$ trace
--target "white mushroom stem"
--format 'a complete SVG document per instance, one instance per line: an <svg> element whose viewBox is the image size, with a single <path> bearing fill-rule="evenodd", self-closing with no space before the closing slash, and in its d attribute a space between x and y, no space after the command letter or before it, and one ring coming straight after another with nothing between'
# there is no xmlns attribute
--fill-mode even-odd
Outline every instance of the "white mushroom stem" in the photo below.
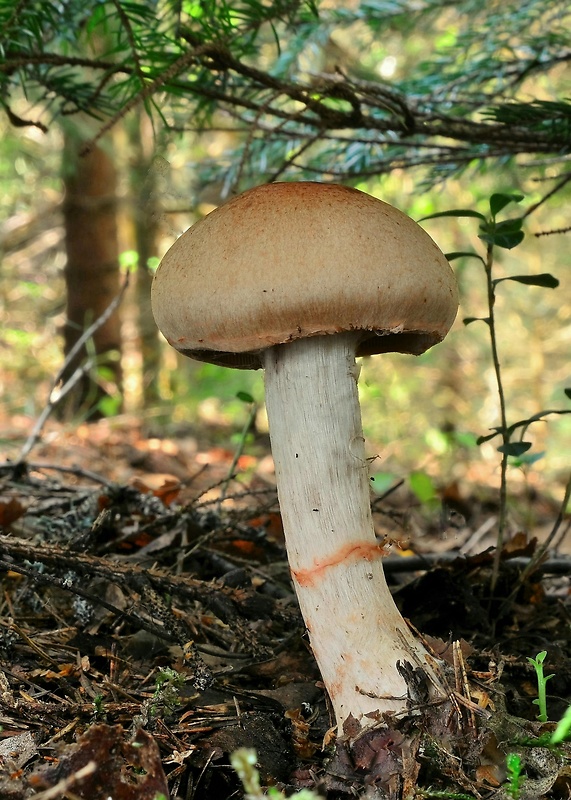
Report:
<svg viewBox="0 0 571 800"><path fill-rule="evenodd" d="M312 648L335 713L339 734L343 733L343 723L351 714L365 726L376 720L362 717L376 711L404 711L407 707L407 685L396 665L398 660L430 670L425 661L426 651L414 638L396 606L385 581L382 563L383 548L375 535L370 507L368 464L366 460L357 385L358 372L355 355L358 333L311 337L271 348L265 352L266 400L278 492L291 573Z"/></svg>

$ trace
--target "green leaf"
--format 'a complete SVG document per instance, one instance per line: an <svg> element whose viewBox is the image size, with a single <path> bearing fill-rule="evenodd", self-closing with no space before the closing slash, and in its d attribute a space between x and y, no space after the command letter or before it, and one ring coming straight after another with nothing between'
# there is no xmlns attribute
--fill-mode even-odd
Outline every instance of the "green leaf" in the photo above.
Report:
<svg viewBox="0 0 571 800"><path fill-rule="evenodd" d="M547 409L549 410L544 410L532 415L527 419L518 421L510 426L510 430L513 431L518 427L528 427L531 423L542 420L545 417L551 415L566 415L571 413L571 410L567 409Z"/></svg>
<svg viewBox="0 0 571 800"><path fill-rule="evenodd" d="M495 231L504 232L510 232L521 231L523 224L523 218L519 217L515 217L510 219L505 220L498 223L494 223L494 227Z"/></svg>
<svg viewBox="0 0 571 800"><path fill-rule="evenodd" d="M511 249L521 242L524 238L524 234L521 230L523 222L522 218L514 218L497 223L487 221L480 226L480 233L479 238L488 243L507 249Z"/></svg>
<svg viewBox="0 0 571 800"><path fill-rule="evenodd" d="M253 396L249 393L245 391L239 391L236 393L236 397L243 402L251 404L255 402Z"/></svg>
<svg viewBox="0 0 571 800"><path fill-rule="evenodd" d="M115 416L119 413L121 406L122 400L121 396L105 396L100 399L97 404L97 409L107 418Z"/></svg>
<svg viewBox="0 0 571 800"><path fill-rule="evenodd" d="M119 254L119 263L122 268L137 268L139 260L139 255L137 251L131 250L125 250Z"/></svg>
<svg viewBox="0 0 571 800"><path fill-rule="evenodd" d="M490 198L489 203L491 215L495 218L499 212L511 202L519 202L524 199L522 194L515 194L493 193Z"/></svg>
<svg viewBox="0 0 571 800"><path fill-rule="evenodd" d="M102 4L94 7L90 17L87 18L85 25L86 31L88 34L92 34L97 28L101 23L105 21L105 10Z"/></svg>
<svg viewBox="0 0 571 800"><path fill-rule="evenodd" d="M411 489L421 503L427 503L434 499L436 495L435 487L433 482L429 475L422 471L411 472L409 479L409 483Z"/></svg>
<svg viewBox="0 0 571 800"><path fill-rule="evenodd" d="M509 442L497 448L498 452L505 454L505 455L517 457L521 455L531 448L532 444L529 442Z"/></svg>
<svg viewBox="0 0 571 800"><path fill-rule="evenodd" d="M457 209L435 213L421 218L417 221L420 222L441 217L471 217L480 219L486 222L486 217L480 213L470 209Z"/></svg>
<svg viewBox="0 0 571 800"><path fill-rule="evenodd" d="M496 232L492 234L482 234L478 237L488 243L497 246L501 248L510 250L514 248L523 241L525 234L521 231L517 231L515 232Z"/></svg>
<svg viewBox="0 0 571 800"><path fill-rule="evenodd" d="M495 428L493 433L485 435L478 437L476 442L478 446L496 437L501 431L499 428Z"/></svg>
<svg viewBox="0 0 571 800"><path fill-rule="evenodd" d="M504 281L513 281L524 284L549 288L557 288L559 285L559 280L547 272L535 275L517 275L496 279L492 282L494 286Z"/></svg>
<svg viewBox="0 0 571 800"><path fill-rule="evenodd" d="M513 465L518 467L525 466L530 466L543 458L545 454L545 451L541 451L537 453L525 453L518 457L514 457Z"/></svg>
<svg viewBox="0 0 571 800"><path fill-rule="evenodd" d="M488 317L484 318L472 317L465 317L467 318L463 318L462 323L466 326L476 321L481 321L489 325L490 323L490 318Z"/></svg>
<svg viewBox="0 0 571 800"><path fill-rule="evenodd" d="M571 733L571 706L569 706L558 723L551 737L550 742L553 745L559 744L567 739Z"/></svg>
<svg viewBox="0 0 571 800"><path fill-rule="evenodd" d="M455 441L459 446L467 448L474 448L477 444L477 437L474 433L470 432L464 432L460 431L453 434L453 437Z"/></svg>
<svg viewBox="0 0 571 800"><path fill-rule="evenodd" d="M478 260L482 263L485 264L484 260L481 256L474 252L468 251L458 251L456 252L446 253L445 256L449 262L460 258L473 258Z"/></svg>
<svg viewBox="0 0 571 800"><path fill-rule="evenodd" d="M387 491L395 483L395 477L392 473L384 472L378 472L371 476L371 485L376 494L382 494Z"/></svg>

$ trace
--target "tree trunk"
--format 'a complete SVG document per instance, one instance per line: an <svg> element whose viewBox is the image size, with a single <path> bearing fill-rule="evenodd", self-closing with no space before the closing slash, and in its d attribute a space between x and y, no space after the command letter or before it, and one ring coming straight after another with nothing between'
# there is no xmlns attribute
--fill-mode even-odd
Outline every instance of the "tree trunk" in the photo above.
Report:
<svg viewBox="0 0 571 800"><path fill-rule="evenodd" d="M158 258L159 214L157 203L156 173L153 168L152 145L154 141L149 118L144 116L130 120L129 134L134 157L131 169L131 192L134 203L133 216L135 227L135 242L138 258L135 289L136 293L138 330L141 358L141 402L144 409L156 406L160 399L158 387L158 379L161 357L161 351L158 330L154 321L150 301L151 284L153 275L150 264L153 258Z"/></svg>
<svg viewBox="0 0 571 800"><path fill-rule="evenodd" d="M87 155L80 155L82 142L76 137L67 135L65 148L64 179L65 188L64 217L67 263L65 270L67 294L67 316L64 333L64 352L67 357L83 331L103 314L120 290L119 253L116 212L116 172L110 156L100 147L93 147ZM92 338L67 364L63 379L64 383L79 370L85 370L72 390L61 399L60 412L67 416L80 412L90 419L97 418L110 411L102 406L103 399L120 397L122 376L120 355L121 351L120 318L117 309L94 333ZM112 410L119 410L120 402L115 406Z"/></svg>

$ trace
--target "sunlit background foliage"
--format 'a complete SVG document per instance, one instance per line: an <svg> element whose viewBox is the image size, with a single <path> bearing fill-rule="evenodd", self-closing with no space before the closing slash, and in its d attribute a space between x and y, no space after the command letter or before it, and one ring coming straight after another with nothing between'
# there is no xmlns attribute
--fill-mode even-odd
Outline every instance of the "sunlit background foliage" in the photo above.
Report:
<svg viewBox="0 0 571 800"><path fill-rule="evenodd" d="M62 361L60 334L65 315L63 203L64 134L75 128L87 143L97 141L111 154L119 174L119 230L122 268L139 269L134 225L136 210L157 223L156 257L148 261L151 269L183 229L233 194L266 180L340 180L395 204L416 219L455 207L486 212L488 196L497 191L520 191L525 199L509 213L516 216L540 204L524 221L525 242L499 254L496 277L549 272L561 282L554 290L505 282L498 290L497 320L510 419L523 419L544 409L568 407L571 300L569 289L569 233L551 233L568 228L568 162L571 149L570 4L553 0L470 0L270 1L106 2L0 2L1 230L3 258L0 349L1 421L5 438L10 438L11 420L23 415L32 420L46 404L51 380ZM455 260L461 295L460 315L447 341L417 359L393 354L364 361L361 383L365 429L379 478L425 471L443 482L456 478L493 479L497 458L494 442L477 447L476 438L498 423L498 403L485 324L462 325L462 318L485 315L485 279L476 260ZM142 361L137 297L131 285L122 307L125 412L139 416L146 430L167 435L211 425L240 429L250 409L237 395L246 391L262 406L263 376L190 363L163 345L159 367L149 375ZM514 476L543 476L554 491L568 466L571 421L565 416L532 426L533 455L546 457L514 468ZM475 219L440 218L422 223L445 253L483 249ZM132 179L137 154L132 127L136 126L147 159L142 182ZM142 385L150 380L159 388L156 403L146 400Z"/></svg>

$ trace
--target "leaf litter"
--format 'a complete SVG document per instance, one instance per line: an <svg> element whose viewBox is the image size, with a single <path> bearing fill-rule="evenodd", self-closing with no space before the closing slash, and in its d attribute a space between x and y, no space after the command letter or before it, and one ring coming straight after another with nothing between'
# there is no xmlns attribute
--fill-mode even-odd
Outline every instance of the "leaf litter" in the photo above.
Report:
<svg viewBox="0 0 571 800"><path fill-rule="evenodd" d="M571 746L546 747L546 737L568 708L571 694L569 563L546 553L521 581L523 569L537 551L537 543L518 533L502 551L500 578L491 597L493 501L460 496L456 486L444 490L438 511L415 510L404 488L373 503L380 535L391 533L394 554L386 562L396 602L445 669L451 696L424 730L415 713L363 733L346 721L347 748L335 748L328 705L292 590L273 481L264 452L237 465L239 476L227 476L233 454L209 442L188 448L143 440L136 426L115 430L104 422L86 432L60 433L56 444L42 445L37 461L6 463L0 467L0 561L2 592L0 624L0 799L7 800L77 798L127 800L238 798L244 795L229 758L240 747L255 747L262 784L287 792L309 787L327 798L431 796L514 797L507 780L506 755L519 753L525 774L519 797L561 799L571 797ZM549 723L537 722L535 674L528 658L547 649ZM556 515L544 497L536 497L537 516ZM441 541L454 512L462 518L455 535ZM462 545L479 535L476 555L462 554ZM413 709L415 674L412 670L409 685Z"/></svg>

